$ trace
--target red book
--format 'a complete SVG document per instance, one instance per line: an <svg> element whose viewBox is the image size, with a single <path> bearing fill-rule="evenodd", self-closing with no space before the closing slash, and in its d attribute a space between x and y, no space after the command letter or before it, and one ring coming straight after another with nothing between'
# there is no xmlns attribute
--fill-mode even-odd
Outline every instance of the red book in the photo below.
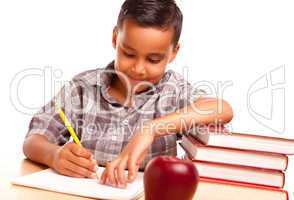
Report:
<svg viewBox="0 0 294 200"><path fill-rule="evenodd" d="M236 182L252 184L267 186L279 188L283 188L285 183L285 175L283 172L276 170L269 170L258 168L238 166L239 165L233 165L216 163L201 161L193 161L197 169L200 177L231 181ZM184 159L189 159L188 156Z"/></svg>
<svg viewBox="0 0 294 200"><path fill-rule="evenodd" d="M223 128L217 128L213 127L205 128L196 127L188 132L204 144L210 146L224 147L229 148L245 150L259 151L275 153L283 154L288 155L294 155L294 139L289 139L274 137L257 135L253 135L238 133L233 133Z"/></svg>
<svg viewBox="0 0 294 200"><path fill-rule="evenodd" d="M227 148L219 147L208 146L204 145L197 140L191 136L183 136L181 144L187 152L189 152L190 157L194 160L212 162L216 163L229 164L244 166L261 168L268 169L279 170L281 171L286 170L288 162L288 157L285 155L279 154L245 150L240 150Z"/></svg>
<svg viewBox="0 0 294 200"><path fill-rule="evenodd" d="M214 179L204 178L200 178L196 194L195 200L289 200L288 192L284 190L269 187L254 185L238 183L233 182Z"/></svg>

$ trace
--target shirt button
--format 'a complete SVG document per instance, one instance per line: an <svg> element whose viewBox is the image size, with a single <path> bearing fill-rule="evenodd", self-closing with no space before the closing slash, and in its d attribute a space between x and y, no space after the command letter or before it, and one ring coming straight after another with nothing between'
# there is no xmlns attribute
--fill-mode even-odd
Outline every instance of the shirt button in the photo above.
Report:
<svg viewBox="0 0 294 200"><path fill-rule="evenodd" d="M129 121L130 120L126 119L121 122L125 125L129 125Z"/></svg>

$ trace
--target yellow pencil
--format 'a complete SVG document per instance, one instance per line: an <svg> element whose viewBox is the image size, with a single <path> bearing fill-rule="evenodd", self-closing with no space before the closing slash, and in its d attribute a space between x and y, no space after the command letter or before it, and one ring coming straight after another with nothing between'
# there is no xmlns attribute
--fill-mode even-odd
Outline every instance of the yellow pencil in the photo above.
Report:
<svg viewBox="0 0 294 200"><path fill-rule="evenodd" d="M60 117L67 128L71 136L76 144L82 147L82 143L81 145L80 141L71 125L64 113L60 107L57 108L57 112L58 112ZM96 178L99 179L99 177L97 173L98 168L97 164L95 168L96 172Z"/></svg>
<svg viewBox="0 0 294 200"><path fill-rule="evenodd" d="M79 145L80 146L82 146L75 132L67 118L61 108L58 108L57 110L59 114L60 117L64 123L73 139L75 143Z"/></svg>

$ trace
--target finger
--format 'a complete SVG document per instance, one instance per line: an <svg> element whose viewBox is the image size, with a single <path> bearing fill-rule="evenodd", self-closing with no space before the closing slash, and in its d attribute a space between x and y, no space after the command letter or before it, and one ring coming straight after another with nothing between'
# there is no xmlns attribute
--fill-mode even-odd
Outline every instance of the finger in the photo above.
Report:
<svg viewBox="0 0 294 200"><path fill-rule="evenodd" d="M83 178L83 176L76 173L70 170L64 168L60 170L60 174L71 177L79 178Z"/></svg>
<svg viewBox="0 0 294 200"><path fill-rule="evenodd" d="M103 171L101 176L100 177L100 183L102 184L106 184L106 172L107 174L106 170L107 171L105 167L104 171Z"/></svg>
<svg viewBox="0 0 294 200"><path fill-rule="evenodd" d="M106 166L107 171L106 172L106 184L109 184L113 186L117 186L117 183L115 177L115 169L118 162L118 160L114 160L116 161L112 161L111 163L107 163Z"/></svg>
<svg viewBox="0 0 294 200"><path fill-rule="evenodd" d="M120 186L119 182L118 181L118 177L117 168L115 168L114 171L114 179L115 183L114 186L117 187L121 187L121 188L124 186Z"/></svg>
<svg viewBox="0 0 294 200"><path fill-rule="evenodd" d="M64 163L64 168L73 172L83 177L94 178L95 176L95 174L91 171L85 168L81 167L80 166L73 163L67 160L65 160Z"/></svg>
<svg viewBox="0 0 294 200"><path fill-rule="evenodd" d="M144 159L147 152L147 150L145 150L140 156L139 158L135 157L136 156L131 156L129 160L128 161L128 182L133 182L137 175L140 165Z"/></svg>
<svg viewBox="0 0 294 200"><path fill-rule="evenodd" d="M116 172L117 174L117 181L120 187L121 187L125 188L126 186L126 181L125 174L126 164L127 162L125 158L122 162L121 160L121 162L117 168Z"/></svg>
<svg viewBox="0 0 294 200"><path fill-rule="evenodd" d="M76 155L71 152L69 152L67 156L67 160L71 161L72 163L76 163L75 164L87 169L92 170L90 171L95 172L96 161L91 160L81 157L76 156Z"/></svg>
<svg viewBox="0 0 294 200"><path fill-rule="evenodd" d="M98 160L95 159L93 155L91 155L91 161L94 166L94 171L96 172L98 170L98 166L99 166Z"/></svg>
<svg viewBox="0 0 294 200"><path fill-rule="evenodd" d="M90 159L92 155L91 154L91 153L84 148L76 144L72 144L74 145L70 145L69 148L71 151L71 152L77 156L82 157L88 159Z"/></svg>
<svg viewBox="0 0 294 200"><path fill-rule="evenodd" d="M106 166L107 170L106 177L107 181L106 179L106 184L110 184L109 185L117 187L118 185L117 178L116 178L117 176L116 169L118 166L120 162L120 159L116 159L110 163L107 163Z"/></svg>
<svg viewBox="0 0 294 200"><path fill-rule="evenodd" d="M136 161L131 159L128 161L128 182L132 182L135 178L137 173L136 172L138 168L136 165Z"/></svg>
<svg viewBox="0 0 294 200"><path fill-rule="evenodd" d="M106 167L100 177L100 183L103 184L112 186L114 185L109 183L111 182L108 180L108 170Z"/></svg>

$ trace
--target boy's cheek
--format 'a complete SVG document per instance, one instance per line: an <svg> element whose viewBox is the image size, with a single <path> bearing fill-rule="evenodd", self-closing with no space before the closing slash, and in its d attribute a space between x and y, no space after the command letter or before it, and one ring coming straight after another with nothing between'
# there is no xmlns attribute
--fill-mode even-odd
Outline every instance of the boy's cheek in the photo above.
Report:
<svg viewBox="0 0 294 200"><path fill-rule="evenodd" d="M115 68L116 70L125 74L127 74L127 73L131 67L132 67L134 63L129 59L122 58L121 56L117 56L116 64Z"/></svg>
<svg viewBox="0 0 294 200"><path fill-rule="evenodd" d="M158 83L163 77L166 71L166 65L164 64L160 64L162 65L153 66L149 67L148 71L150 76L149 77L148 81L152 83Z"/></svg>

